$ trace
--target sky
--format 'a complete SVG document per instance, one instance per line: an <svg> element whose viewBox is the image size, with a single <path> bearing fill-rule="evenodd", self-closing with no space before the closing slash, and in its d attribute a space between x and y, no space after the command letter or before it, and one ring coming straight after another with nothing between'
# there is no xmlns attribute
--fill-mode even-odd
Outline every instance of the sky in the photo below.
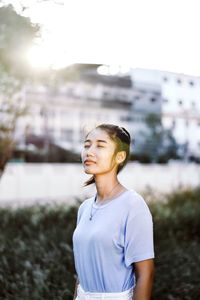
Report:
<svg viewBox="0 0 200 300"><path fill-rule="evenodd" d="M55 68L60 68L75 63L96 63L114 65L121 65L126 67L154 69L191 75L200 76L200 41L199 37L200 25L200 0L103 0L58 0L54 2L48 1L25 0L17 1L10 1L16 8L19 8L19 3L25 3L27 9L23 12L31 18L32 22L37 22L42 24L42 36L40 40L35 41L35 46L31 47L27 54L27 58L33 67L38 68L44 68L49 65Z"/></svg>

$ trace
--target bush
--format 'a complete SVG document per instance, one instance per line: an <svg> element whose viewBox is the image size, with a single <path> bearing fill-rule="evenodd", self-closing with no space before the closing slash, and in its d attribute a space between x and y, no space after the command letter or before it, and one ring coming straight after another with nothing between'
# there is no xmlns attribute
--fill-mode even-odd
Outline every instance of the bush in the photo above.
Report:
<svg viewBox="0 0 200 300"><path fill-rule="evenodd" d="M166 202L155 202L150 205L154 220L155 244L156 260L155 258L156 274L153 295L153 299L170 300L185 300L187 299L196 300L200 299L199 281L200 275L200 216L200 188L192 190L190 189L182 191L177 191L171 194L166 195Z"/></svg>
<svg viewBox="0 0 200 300"><path fill-rule="evenodd" d="M1 258L0 267L0 299L8 300L24 299L30 300L49 299L72 299L73 288L75 279L74 274L75 274L73 258L71 235L75 226L76 212L76 208L70 208L63 206L52 209L44 206L19 209L15 211L3 209L0 210L0 224L1 228L0 241L0 254Z"/></svg>
<svg viewBox="0 0 200 300"><path fill-rule="evenodd" d="M13 210L0 208L0 224L1 228L0 237L0 299L9 300L35 300L46 299L50 300L73 299L73 295L75 282L75 272L72 247L72 236L76 222L77 206L71 207L64 205L52 207L43 205ZM154 218L155 242L155 250L156 256L155 260L156 270L156 274L152 299L155 300L196 300L200 299L199 281L200 275L200 236L199 232L200 224L200 188L199 189L181 191L166 195L166 201L162 202L154 201L149 204Z"/></svg>

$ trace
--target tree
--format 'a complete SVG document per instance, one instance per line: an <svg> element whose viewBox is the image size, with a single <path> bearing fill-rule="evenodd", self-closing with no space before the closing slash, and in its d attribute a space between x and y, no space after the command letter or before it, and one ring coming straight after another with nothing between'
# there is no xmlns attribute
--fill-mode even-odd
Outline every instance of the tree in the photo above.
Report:
<svg viewBox="0 0 200 300"><path fill-rule="evenodd" d="M172 134L171 130L163 128L163 126L161 120L161 116L153 113L149 113L145 118L145 125L146 130L141 133L143 137L143 141L140 146L140 153L145 156L148 156L151 162L162 162L160 163L166 162L171 158L178 158L177 152L178 148L178 146Z"/></svg>
<svg viewBox="0 0 200 300"><path fill-rule="evenodd" d="M39 26L31 23L30 19L22 16L17 13L16 12L11 5L0 7L0 178L5 167L6 163L11 156L14 145L14 134L17 120L19 117L27 112L28 108L24 102L22 93L25 82L30 79L30 70L28 67L25 57L26 51L31 44L33 40L39 32Z"/></svg>

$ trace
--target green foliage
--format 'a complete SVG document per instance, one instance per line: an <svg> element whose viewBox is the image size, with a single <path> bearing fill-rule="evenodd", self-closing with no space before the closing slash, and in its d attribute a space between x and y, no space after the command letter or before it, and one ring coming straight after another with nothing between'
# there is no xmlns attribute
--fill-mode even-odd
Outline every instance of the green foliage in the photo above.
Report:
<svg viewBox="0 0 200 300"><path fill-rule="evenodd" d="M200 291L198 287L198 283L200 275L200 216L200 187L193 190L191 189L176 191L170 194L166 195L166 202L162 203L163 202L154 201L150 206L154 219L155 241L155 247L156 257L155 261L156 265L156 274L153 299L170 300L185 300L187 299L196 300L200 299Z"/></svg>
<svg viewBox="0 0 200 300"><path fill-rule="evenodd" d="M73 294L75 282L75 272L72 247L72 235L75 228L77 211L78 205L70 208L66 205L54 206L41 206L43 205L26 208L16 209L0 209L0 258L0 299L9 300L23 299L32 300L48 299L50 300L73 299ZM156 259L155 257L156 274L152 300L196 300L200 299L200 291L198 286L200 275L200 231L200 187L193 190L189 189L172 193L165 196L164 201L160 202L155 199L149 203L150 208L154 218L155 247Z"/></svg>
<svg viewBox="0 0 200 300"><path fill-rule="evenodd" d="M23 85L31 76L26 59L26 52L39 30L38 26L31 23L29 18L26 18L16 13L12 6L8 5L9 6L0 6L0 177L8 160L11 156L15 143L13 142L16 123L18 118L28 112L28 106L24 101L22 91Z"/></svg>
<svg viewBox="0 0 200 300"><path fill-rule="evenodd" d="M169 238L178 238L182 241L192 240L193 238L197 239L199 237L200 225L200 218L196 217L200 215L200 188L196 188L195 190L189 188L186 190L174 191L173 193L166 195L166 202L164 203L158 201L151 205L151 210L154 216L154 219L159 229L157 235L160 240L161 236L158 236L158 234L165 232L169 235Z"/></svg>
<svg viewBox="0 0 200 300"><path fill-rule="evenodd" d="M37 33L38 33L39 27L36 25L31 24L30 19L22 16L15 12L15 11L11 5L0 7L0 65L1 71L18 78L27 75L25 71L27 71L26 51L31 44Z"/></svg>
<svg viewBox="0 0 200 300"><path fill-rule="evenodd" d="M142 138L140 142L136 146L136 154L133 150L133 158L145 163L154 162L163 163L167 163L168 160L173 158L178 159L178 146L173 136L172 131L163 127L161 121L161 116L153 113L151 113L146 115L145 121L146 129L140 131L140 135Z"/></svg>
<svg viewBox="0 0 200 300"><path fill-rule="evenodd" d="M25 299L29 300L50 299L72 299L72 288L74 284L74 271L72 247L71 235L75 226L76 214L76 209L63 206L57 209L53 209L43 206L13 210L0 209L0 225L1 229L0 240L0 254L1 258L0 267L0 299Z"/></svg>

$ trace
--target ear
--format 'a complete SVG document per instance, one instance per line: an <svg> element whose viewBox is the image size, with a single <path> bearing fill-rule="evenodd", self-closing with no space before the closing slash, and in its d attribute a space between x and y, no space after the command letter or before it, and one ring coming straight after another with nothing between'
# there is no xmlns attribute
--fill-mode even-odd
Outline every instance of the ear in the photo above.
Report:
<svg viewBox="0 0 200 300"><path fill-rule="evenodd" d="M123 163L126 158L126 152L124 151L119 151L116 155L116 162L119 164Z"/></svg>

